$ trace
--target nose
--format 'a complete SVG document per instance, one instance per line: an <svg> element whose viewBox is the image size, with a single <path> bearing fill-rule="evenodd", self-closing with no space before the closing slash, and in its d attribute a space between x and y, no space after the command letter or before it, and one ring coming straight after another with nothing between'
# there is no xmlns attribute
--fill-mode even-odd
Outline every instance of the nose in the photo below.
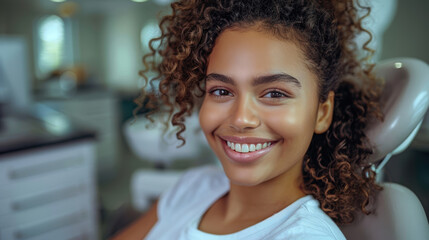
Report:
<svg viewBox="0 0 429 240"><path fill-rule="evenodd" d="M257 109L250 96L246 96L248 97L243 97L237 100L233 109L231 125L230 126L237 131L242 131L257 128L261 123L258 113Z"/></svg>

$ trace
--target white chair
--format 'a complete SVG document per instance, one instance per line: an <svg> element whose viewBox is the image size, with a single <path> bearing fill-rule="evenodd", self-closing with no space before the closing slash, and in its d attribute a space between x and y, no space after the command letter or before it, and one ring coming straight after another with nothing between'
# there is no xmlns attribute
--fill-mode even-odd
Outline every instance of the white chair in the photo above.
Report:
<svg viewBox="0 0 429 240"><path fill-rule="evenodd" d="M157 166L165 169L150 168L148 169L138 169L132 174L131 181L131 198L133 207L137 210L143 212L151 206L152 200L158 198L161 193L176 182L184 172L183 170L172 170L170 167L174 161L186 159L190 160L194 159L200 163L205 163L214 161L215 156L210 152L208 144L200 127L197 112L186 119L187 127L186 132L183 134L186 139L186 144L180 148L176 147L182 143L176 138L174 129L170 123L170 130L164 135L164 126L161 122L167 120L158 118L158 122L151 124L144 116L140 116L136 119L132 118L127 121L123 127L124 136L132 152L142 161L152 162Z"/></svg>
<svg viewBox="0 0 429 240"><path fill-rule="evenodd" d="M382 96L383 110L385 117L384 122L372 122L367 129L367 134L374 144L374 154L370 157L370 161L375 164L375 171L380 175L383 168L392 155L402 152L409 146L419 129L429 105L429 66L425 63L416 59L404 58L385 60L378 64L375 70L377 75L384 78L386 82ZM355 222L340 228L348 239L382 240L386 239L393 240L429 240L429 224L422 205L414 193L405 187L398 184L380 182L384 189L378 193L374 206L376 214L370 215L359 214Z"/></svg>

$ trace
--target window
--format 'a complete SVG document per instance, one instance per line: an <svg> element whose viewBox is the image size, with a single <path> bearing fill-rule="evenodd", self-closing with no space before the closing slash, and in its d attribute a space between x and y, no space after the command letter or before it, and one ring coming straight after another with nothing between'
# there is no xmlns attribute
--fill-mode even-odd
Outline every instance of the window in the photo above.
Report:
<svg viewBox="0 0 429 240"><path fill-rule="evenodd" d="M150 50L149 45L150 40L157 37L161 36L161 31L156 20L151 20L146 23L142 29L140 35L140 39L142 47L143 52L144 54L149 53ZM151 79L157 75L154 71L150 71L146 73L146 75L149 79ZM152 42L152 47L156 49L160 46L160 40ZM144 79L140 78L138 81L138 87L143 87L145 83ZM154 57L156 62L160 61L160 57L157 53ZM145 87L150 90L148 91L154 90L150 88L150 84ZM157 85L155 85L155 89L157 89Z"/></svg>
<svg viewBox="0 0 429 240"><path fill-rule="evenodd" d="M142 28L141 33L141 41L142 47L145 52L148 52L149 50L149 41L154 38L161 36L161 32L158 25L156 21L150 21ZM159 47L159 41L156 41L151 45L155 48Z"/></svg>
<svg viewBox="0 0 429 240"><path fill-rule="evenodd" d="M37 28L36 49L37 52L36 57L36 67L39 79L45 77L54 70L62 66L64 62L65 56L65 24L63 20L59 17L55 15L53 15L42 18L38 24Z"/></svg>

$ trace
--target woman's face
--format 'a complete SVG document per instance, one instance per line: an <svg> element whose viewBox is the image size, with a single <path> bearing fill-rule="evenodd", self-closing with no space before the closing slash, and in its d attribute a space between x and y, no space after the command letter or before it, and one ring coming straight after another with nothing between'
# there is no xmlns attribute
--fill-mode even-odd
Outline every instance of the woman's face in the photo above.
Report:
<svg viewBox="0 0 429 240"><path fill-rule="evenodd" d="M239 30L227 30L220 34L210 55L208 61L206 84L206 94L199 115L201 126L210 145L221 162L225 172L233 184L252 186L277 178L287 179L291 182L299 181L302 177L302 161L314 133L323 132L329 127L332 114L329 110L333 97L328 98L331 102L318 104L317 76L311 72L307 65L303 54L298 46L292 42L278 39L265 32L249 29Z"/></svg>

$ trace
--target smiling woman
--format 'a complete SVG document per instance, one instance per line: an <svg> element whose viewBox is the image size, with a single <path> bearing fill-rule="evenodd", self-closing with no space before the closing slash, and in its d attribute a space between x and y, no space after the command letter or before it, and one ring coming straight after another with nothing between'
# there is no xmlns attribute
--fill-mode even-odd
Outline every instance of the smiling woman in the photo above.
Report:
<svg viewBox="0 0 429 240"><path fill-rule="evenodd" d="M180 128L176 136L185 142L181 135L185 129L185 118L195 110L199 111L200 125L212 149L220 161L224 171L207 167L192 170L185 174L175 187L164 193L149 213L117 237L139 236L155 239L345 239L337 225L351 223L359 210L369 214L368 206L379 187L374 182L374 173L366 161L372 146L363 132L370 117L380 117L377 103L379 86L371 72L372 66L357 58L353 37L364 31L357 13L359 8L368 10L352 0L334 1L302 0L245 1L235 0L183 0L172 4L173 14L163 18L160 24L162 36L152 41L161 41L159 47L144 57L145 70L140 74L147 79L145 73L153 69L160 74L150 81L159 81L159 94L143 92L137 103L152 110L147 116L162 110L153 108L156 104L172 116L172 124ZM159 54L162 60L158 65L154 59Z"/></svg>
<svg viewBox="0 0 429 240"><path fill-rule="evenodd" d="M317 77L306 65L305 58L300 50L293 42L278 39L258 30L258 25L244 30L227 30L220 34L208 59L206 86L206 95L200 110L200 123L209 143L221 162L224 170L231 182L238 185L252 186L263 183L274 178L280 178L284 175L298 183L302 176L301 169L302 161L311 141L314 132L319 133L325 132L331 123L333 108L333 93L327 101L319 104L317 85ZM284 186L278 185L287 198L295 200L304 194L299 189L299 184L294 184L292 189L285 191ZM253 143L255 151L249 151ZM293 196L291 192L302 194ZM258 143L261 149L256 151Z"/></svg>

